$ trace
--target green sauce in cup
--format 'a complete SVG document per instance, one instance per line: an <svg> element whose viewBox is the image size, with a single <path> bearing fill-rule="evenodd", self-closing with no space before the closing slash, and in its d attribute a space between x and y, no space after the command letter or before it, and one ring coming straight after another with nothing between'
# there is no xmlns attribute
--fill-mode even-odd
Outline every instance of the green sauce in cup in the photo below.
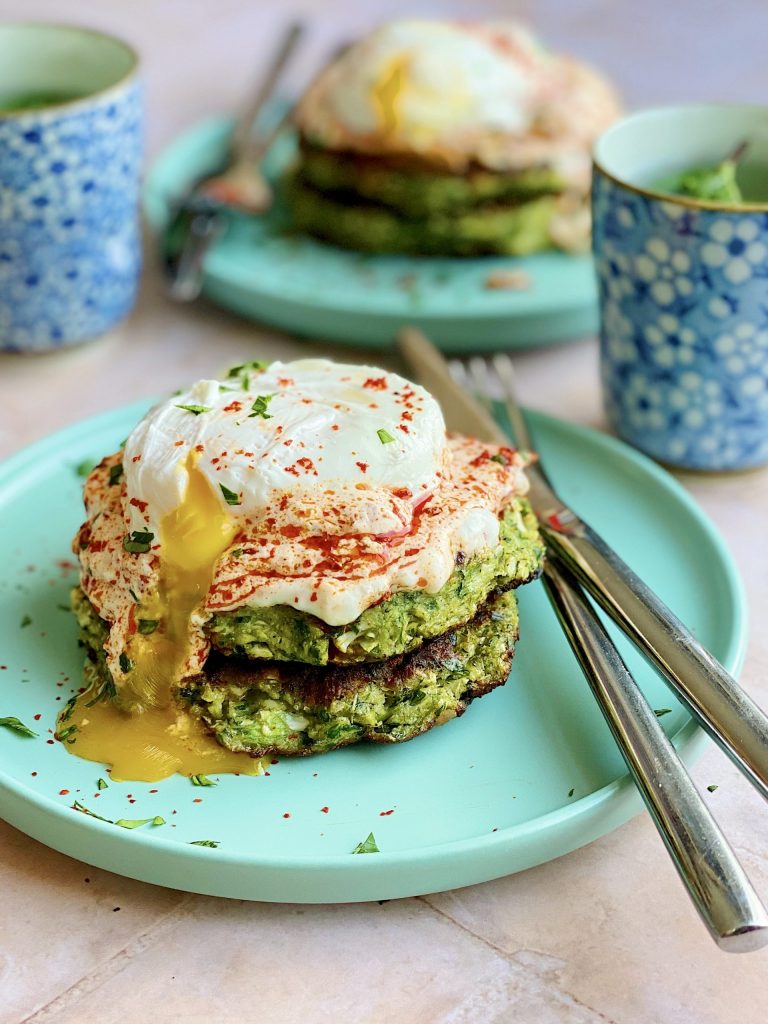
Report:
<svg viewBox="0 0 768 1024"><path fill-rule="evenodd" d="M676 195L731 204L739 204L745 201L736 177L739 162L747 149L747 143L742 143L736 150L723 160L716 164L691 168L666 177L656 182L654 186L656 190Z"/></svg>

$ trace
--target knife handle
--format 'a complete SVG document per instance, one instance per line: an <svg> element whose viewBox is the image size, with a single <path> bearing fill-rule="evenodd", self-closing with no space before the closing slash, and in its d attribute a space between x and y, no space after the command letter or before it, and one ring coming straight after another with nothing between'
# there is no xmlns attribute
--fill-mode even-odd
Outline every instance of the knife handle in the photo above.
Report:
<svg viewBox="0 0 768 1024"><path fill-rule="evenodd" d="M758 707L725 669L696 639L687 628L591 527L574 517L574 521L540 522L540 528L548 548L570 571L669 682L678 696L696 719L763 796L768 798L768 716Z"/></svg>
<svg viewBox="0 0 768 1024"><path fill-rule="evenodd" d="M754 951L768 943L768 916L729 843L714 820L652 710L584 594L573 582L569 573L550 561L545 568L544 581L551 603L658 830L698 912L721 950L732 952Z"/></svg>

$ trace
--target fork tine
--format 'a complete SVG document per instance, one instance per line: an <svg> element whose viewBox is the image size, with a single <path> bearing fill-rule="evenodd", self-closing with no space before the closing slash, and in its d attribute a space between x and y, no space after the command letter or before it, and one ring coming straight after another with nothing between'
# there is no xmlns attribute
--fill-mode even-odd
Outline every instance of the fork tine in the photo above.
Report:
<svg viewBox="0 0 768 1024"><path fill-rule="evenodd" d="M473 356L468 361L467 365L469 380L476 397L482 402L487 409L492 410L491 392L492 392L490 368L486 360L479 356Z"/></svg>
<svg viewBox="0 0 768 1024"><path fill-rule="evenodd" d="M492 358L493 368L501 384L504 395L504 404L518 447L523 450L532 451L533 445L523 413L516 396L516 375L512 361L509 356L499 353Z"/></svg>

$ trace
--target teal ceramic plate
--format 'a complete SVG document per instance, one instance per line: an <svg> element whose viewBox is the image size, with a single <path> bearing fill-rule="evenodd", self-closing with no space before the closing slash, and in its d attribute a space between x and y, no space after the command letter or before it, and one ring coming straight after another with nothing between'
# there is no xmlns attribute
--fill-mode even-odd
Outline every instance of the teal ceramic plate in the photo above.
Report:
<svg viewBox="0 0 768 1024"><path fill-rule="evenodd" d="M174 888L253 900L323 902L386 899L459 887L511 873L562 855L619 826L642 806L607 729L551 613L539 582L520 591L522 635L509 684L474 703L463 717L399 747L359 746L320 757L280 761L262 778L222 776L214 788L197 788L180 776L155 784L127 783L98 788L101 766L72 757L52 736L57 711L79 683L82 662L66 601L75 576L68 544L82 517L77 464L114 450L145 409L136 405L74 426L18 454L0 469L0 716L16 716L40 734L28 739L0 727L0 816L42 842L76 858L116 872ZM562 494L591 521L732 672L739 669L745 642L745 605L736 571L714 528L675 481L647 459L610 438L539 415L532 420L536 441ZM702 747L703 736L657 676L622 641L622 648L655 709L670 708L661 720L688 760ZM166 824L127 830L72 809L74 800L109 820L163 817ZM355 856L350 851L372 831L382 852ZM201 839L219 843L218 848L189 845Z"/></svg>
<svg viewBox="0 0 768 1024"><path fill-rule="evenodd" d="M305 237L285 234L279 210L261 218L232 214L229 229L208 253L205 264L205 294L215 302L248 317L271 323L289 332L305 336L381 347L389 345L404 322L419 325L445 350L514 348L547 344L597 331L596 285L591 257L550 252L519 259L489 257L464 259L373 256L347 252ZM157 160L147 179L144 198L147 218L157 233L165 224L170 203L183 192L187 185L217 167L225 148L231 122L222 118L206 120L176 139ZM497 269L522 269L530 280L530 287L522 290L488 290L485 279ZM269 154L264 169L273 178L292 156L294 141L284 136Z"/></svg>

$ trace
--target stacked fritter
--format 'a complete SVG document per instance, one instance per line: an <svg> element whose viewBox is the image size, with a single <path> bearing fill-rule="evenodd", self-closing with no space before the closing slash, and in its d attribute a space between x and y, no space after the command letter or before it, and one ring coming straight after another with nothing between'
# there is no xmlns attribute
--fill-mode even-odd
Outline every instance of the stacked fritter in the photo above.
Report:
<svg viewBox="0 0 768 1024"><path fill-rule="evenodd" d="M110 701L130 716L170 706L203 725L225 749L257 755L318 753L361 740L403 741L461 714L472 700L506 681L519 629L514 589L539 574L543 547L524 495L527 485L518 452L446 435L438 406L425 390L381 370L309 361L239 369L229 381L206 381L154 410L128 439L125 451L105 459L86 482L87 520L75 540L83 571L73 601L87 655L86 673L92 699Z"/></svg>
<svg viewBox="0 0 768 1024"><path fill-rule="evenodd" d="M591 144L620 112L612 87L593 70L569 57L552 54L516 23L457 23L412 19L386 24L350 47L324 70L302 98L297 113L300 142L299 159L286 184L287 197L296 226L342 246L376 252L468 255L482 253L523 254L550 247L579 248L587 244Z"/></svg>

